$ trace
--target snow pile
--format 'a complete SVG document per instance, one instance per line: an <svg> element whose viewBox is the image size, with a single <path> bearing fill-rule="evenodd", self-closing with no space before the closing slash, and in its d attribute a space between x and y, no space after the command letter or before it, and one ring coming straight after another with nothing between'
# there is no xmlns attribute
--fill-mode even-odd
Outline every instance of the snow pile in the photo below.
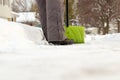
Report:
<svg viewBox="0 0 120 80"><path fill-rule="evenodd" d="M34 27L30 27L30 26L18 23L9 22L5 20L0 19L0 51L12 50L21 48L25 48L35 46L37 44L47 44L47 42L44 37L41 29L39 28Z"/></svg>
<svg viewBox="0 0 120 80"><path fill-rule="evenodd" d="M18 13L19 17L17 17L16 21L19 22L32 22L36 21L35 14L35 12L25 12L21 13Z"/></svg>
<svg viewBox="0 0 120 80"><path fill-rule="evenodd" d="M117 34L109 34L104 36L103 39L103 40L107 40L114 41L112 40L116 41L120 41L120 33L115 33Z"/></svg>
<svg viewBox="0 0 120 80"><path fill-rule="evenodd" d="M94 34L90 35L86 35L85 37L85 41L87 42L94 41L104 41L109 42L116 41L120 41L120 33L115 33L113 34L100 35L92 35Z"/></svg>

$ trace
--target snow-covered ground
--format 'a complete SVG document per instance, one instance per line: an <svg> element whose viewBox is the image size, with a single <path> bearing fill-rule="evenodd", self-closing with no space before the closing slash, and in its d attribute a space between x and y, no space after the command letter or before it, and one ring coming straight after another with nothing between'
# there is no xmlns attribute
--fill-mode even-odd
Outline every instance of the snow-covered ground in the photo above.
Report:
<svg viewBox="0 0 120 80"><path fill-rule="evenodd" d="M0 80L120 80L120 34L111 34L103 36L99 36L89 35L86 36L86 43L84 44L76 44L72 45L60 46L48 45L43 36L42 30L40 28L30 27L29 26L18 23L14 23L3 20L0 19Z"/></svg>

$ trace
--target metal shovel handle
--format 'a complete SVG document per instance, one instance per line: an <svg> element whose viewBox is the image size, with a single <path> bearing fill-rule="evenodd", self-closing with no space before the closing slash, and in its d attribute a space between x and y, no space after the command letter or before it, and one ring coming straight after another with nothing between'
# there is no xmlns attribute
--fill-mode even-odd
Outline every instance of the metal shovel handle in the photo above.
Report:
<svg viewBox="0 0 120 80"><path fill-rule="evenodd" d="M66 27L69 27L69 5L68 7L69 3L68 5L68 0L66 0Z"/></svg>

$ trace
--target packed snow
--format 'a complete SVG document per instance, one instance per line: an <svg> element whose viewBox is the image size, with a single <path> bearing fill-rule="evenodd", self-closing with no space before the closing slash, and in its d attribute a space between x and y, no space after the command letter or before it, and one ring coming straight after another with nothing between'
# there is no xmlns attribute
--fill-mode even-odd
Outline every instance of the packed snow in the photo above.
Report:
<svg viewBox="0 0 120 80"><path fill-rule="evenodd" d="M120 34L111 34L103 36L97 35L86 35L85 40L85 44L76 44L63 46L49 45L48 44L44 37L41 29L39 28L29 26L18 23L10 22L0 19L0 80L120 80Z"/></svg>

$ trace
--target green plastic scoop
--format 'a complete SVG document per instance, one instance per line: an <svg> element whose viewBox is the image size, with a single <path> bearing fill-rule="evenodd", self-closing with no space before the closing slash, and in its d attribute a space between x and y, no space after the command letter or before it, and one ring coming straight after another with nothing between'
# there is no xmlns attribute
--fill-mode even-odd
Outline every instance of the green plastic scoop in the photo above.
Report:
<svg viewBox="0 0 120 80"><path fill-rule="evenodd" d="M65 34L68 39L72 39L75 43L84 43L85 41L84 42L84 37L85 33L84 35L85 31L83 26L69 26L69 18L68 7L69 9L68 4L68 0L66 0L66 21Z"/></svg>

